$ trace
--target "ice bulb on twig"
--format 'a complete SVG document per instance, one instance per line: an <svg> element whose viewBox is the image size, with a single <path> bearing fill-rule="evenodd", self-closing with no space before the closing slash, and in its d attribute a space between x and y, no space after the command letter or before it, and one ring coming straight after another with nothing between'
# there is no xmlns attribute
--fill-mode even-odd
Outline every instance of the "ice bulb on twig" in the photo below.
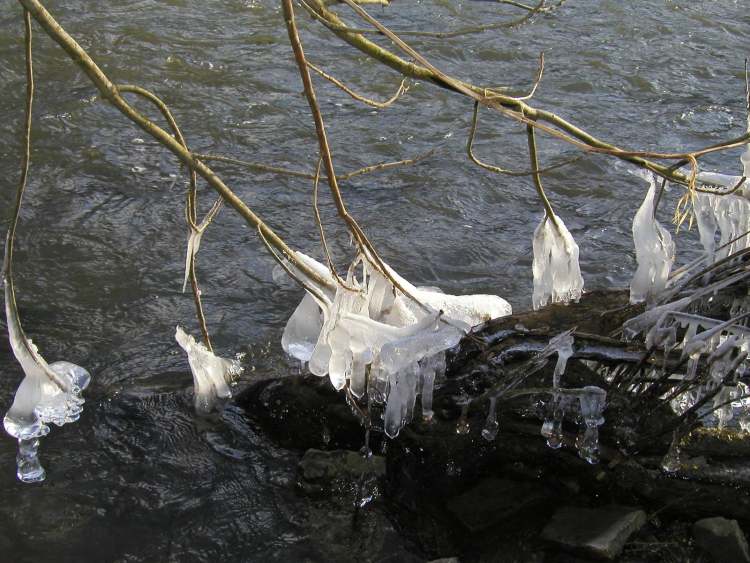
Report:
<svg viewBox="0 0 750 563"><path fill-rule="evenodd" d="M207 414L215 409L221 400L231 398L230 383L241 373L242 369L238 361L218 357L178 326L176 330L175 339L188 356L188 360L194 380L195 406L197 413Z"/></svg>
<svg viewBox="0 0 750 563"><path fill-rule="evenodd" d="M579 248L563 222L557 215L550 216L545 215L534 232L533 245L533 279L534 283L532 301L534 309L538 309L550 303L576 301L581 297L584 284L579 265Z"/></svg>

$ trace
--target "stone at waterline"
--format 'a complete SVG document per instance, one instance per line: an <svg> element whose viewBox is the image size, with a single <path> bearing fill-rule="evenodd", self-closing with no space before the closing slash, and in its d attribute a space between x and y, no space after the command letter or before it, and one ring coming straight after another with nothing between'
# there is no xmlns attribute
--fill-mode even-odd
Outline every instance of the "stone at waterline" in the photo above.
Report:
<svg viewBox="0 0 750 563"><path fill-rule="evenodd" d="M548 497L540 486L536 484L495 478L487 478L468 491L450 500L447 505L449 511L472 533L480 532L514 516L525 509L529 509L544 502Z"/></svg>
<svg viewBox="0 0 750 563"><path fill-rule="evenodd" d="M620 554L629 537L646 523L646 513L642 510L630 507L611 506L594 509L570 507L560 508L542 532L541 538L563 550L598 559L613 560Z"/></svg>
<svg viewBox="0 0 750 563"><path fill-rule="evenodd" d="M750 562L750 558L747 541L736 520L731 520L719 517L701 519L693 525L693 535L698 546L710 556L712 560L718 563L745 563Z"/></svg>

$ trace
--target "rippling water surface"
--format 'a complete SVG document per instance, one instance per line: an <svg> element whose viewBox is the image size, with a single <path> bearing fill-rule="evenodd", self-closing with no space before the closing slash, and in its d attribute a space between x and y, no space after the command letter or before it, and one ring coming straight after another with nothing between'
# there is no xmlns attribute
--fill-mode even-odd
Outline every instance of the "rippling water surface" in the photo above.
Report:
<svg viewBox="0 0 750 563"><path fill-rule="evenodd" d="M356 549L330 542L324 524L330 515L293 492L297 452L279 449L252 428L239 410L230 406L221 416L205 422L192 416L191 376L172 335L177 322L196 332L191 299L180 292L186 235L181 205L186 184L172 157L108 105L95 100L93 87L38 27L35 39L37 88L31 176L17 243L17 294L26 329L49 360L64 358L88 367L94 376L80 422L52 432L40 449L49 476L43 485L27 486L14 481L15 445L11 438L0 439L0 559L17 561L106 560L327 560L361 556ZM569 0L561 9L536 17L528 25L450 39L412 38L412 43L445 71L475 83L526 90L534 79L539 51L545 52L547 68L534 104L556 112L601 138L628 148L669 150L706 145L743 133L743 60L748 54L750 21L745 0L624 2L604 0ZM412 83L407 96L388 110L366 108L326 83L316 82L337 165L342 172L381 161L403 159L438 146L439 152L416 166L354 178L341 187L351 210L389 263L411 281L458 293L498 293L520 310L531 304L531 235L541 214L530 179L498 177L472 165L463 153L471 117L471 102L427 84ZM116 2L51 2L52 11L116 82L140 84L161 95L171 107L193 149L309 171L317 159L314 134L277 2L266 0L123 0ZM282 326L302 295L291 282L274 283L273 264L250 228L227 208L205 235L199 256L206 311L217 349L226 355L247 351L244 383L291 373L279 345ZM549 196L581 247L581 267L588 289L625 285L635 265L629 223L645 187L606 157L588 156L545 177ZM308 181L215 164L225 181L293 247L318 255ZM17 179L24 86L20 8L7 1L0 8L0 208L4 222L9 217ZM395 73L349 48L302 14L302 36L309 58L364 93L385 100L400 82ZM491 2L437 0L395 3L372 12L397 29L448 30L511 17L514 9ZM475 150L482 159L514 169L527 169L524 132L518 125L484 112ZM6 410L21 374L5 343L0 344L0 406ZM321 204L336 256L343 262L349 245L326 193ZM540 152L545 163L576 153L572 147L543 138ZM706 160L707 167L738 173L738 150ZM684 257L694 246L694 233L679 236ZM204 187L202 202L206 208L214 196ZM394 554L403 547L393 538Z"/></svg>

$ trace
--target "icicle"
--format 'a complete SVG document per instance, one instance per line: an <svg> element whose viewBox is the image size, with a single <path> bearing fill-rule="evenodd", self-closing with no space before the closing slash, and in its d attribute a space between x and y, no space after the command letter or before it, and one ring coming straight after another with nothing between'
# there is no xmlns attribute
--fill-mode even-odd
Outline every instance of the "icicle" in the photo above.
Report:
<svg viewBox="0 0 750 563"><path fill-rule="evenodd" d="M242 369L238 361L221 358L216 356L178 326L176 330L175 338L179 345L187 354L194 381L194 402L197 413L207 414L216 409L220 401L231 397L230 383L241 373Z"/></svg>
<svg viewBox="0 0 750 563"><path fill-rule="evenodd" d="M574 353L573 348L574 338L571 332L568 331L560 334L550 341L549 346L554 347L558 355L553 374L553 388L557 389L560 388L561 378L565 371L569 359Z"/></svg>
<svg viewBox="0 0 750 563"><path fill-rule="evenodd" d="M706 264L710 264L714 262L716 243L716 234L718 229L718 225L715 215L715 195L704 193L697 193L694 207L701 244L706 252L707 258Z"/></svg>
<svg viewBox="0 0 750 563"><path fill-rule="evenodd" d="M434 415L434 412L432 407L434 386L436 377L443 374L445 367L445 353L440 353L431 357L427 357L420 361L422 381L421 394L422 418L427 422L431 421Z"/></svg>
<svg viewBox="0 0 750 563"><path fill-rule="evenodd" d="M576 443L578 451L580 457L591 464L596 464L599 460L598 427L604 423L604 419L602 415L604 409L606 398L606 391L594 386L587 386L582 388L579 396L581 412L585 427L584 432L578 436Z"/></svg>
<svg viewBox="0 0 750 563"><path fill-rule="evenodd" d="M496 416L496 397L490 397L490 405L487 418L483 429L481 433L482 437L487 441L490 442L494 441L498 433L499 427Z"/></svg>
<svg viewBox="0 0 750 563"><path fill-rule="evenodd" d="M567 397L560 395L554 395L550 409L552 417L548 416L544 421L541 430L541 435L546 438L548 447L555 449L561 448L563 441L563 433L562 426L565 409L567 405Z"/></svg>
<svg viewBox="0 0 750 563"><path fill-rule="evenodd" d="M15 394L14 401L3 420L5 431L19 441L18 466L17 476L23 482L36 482L44 479L45 473L38 459L39 439L49 432L48 422L60 426L79 419L84 401L80 394L90 382L90 375L86 370L74 364L62 361L47 364L32 341L26 337L22 329L16 305L12 280L5 276L8 270L10 242L6 241L4 265L4 293L7 327L11 348L25 375Z"/></svg>
<svg viewBox="0 0 750 563"><path fill-rule="evenodd" d="M533 245L533 274L534 286L532 299L533 309L538 309L550 303L576 301L581 297L583 289L583 279L580 272L579 261L579 249L572 236L561 219L555 215L550 219L545 215L534 232Z"/></svg>
<svg viewBox="0 0 750 563"><path fill-rule="evenodd" d="M664 290L668 276L675 258L675 246L670 234L654 219L656 184L652 173L641 175L650 185L644 200L633 220L632 230L638 266L630 285L630 302L635 304L655 297Z"/></svg>

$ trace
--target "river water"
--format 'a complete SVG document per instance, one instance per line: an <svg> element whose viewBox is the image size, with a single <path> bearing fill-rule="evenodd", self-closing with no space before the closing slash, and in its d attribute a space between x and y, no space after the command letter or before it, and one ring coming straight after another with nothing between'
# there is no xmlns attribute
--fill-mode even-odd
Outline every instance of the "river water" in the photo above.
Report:
<svg viewBox="0 0 750 563"><path fill-rule="evenodd" d="M31 175L16 246L17 295L24 326L48 360L66 359L87 367L94 375L81 421L51 432L40 448L48 479L39 486L15 481L15 442L0 439L0 559L4 561L333 560L366 559L367 550L332 545L324 532L327 514L293 489L299 452L279 448L252 427L239 409L230 405L219 418L198 421L192 413L191 376L172 335L178 323L197 333L190 296L180 293L186 236L182 206L185 182L173 158L111 107L94 99L95 89L39 28L35 28L37 90ZM572 0L520 27L448 39L414 37L409 40L444 71L481 85L505 85L522 93L533 81L540 51L546 54L546 72L533 104L557 113L602 138L627 148L673 150L710 144L744 132L743 59L748 56L750 19L745 0L624 2L609 0ZM406 279L454 293L497 293L521 310L531 305L531 236L542 212L529 178L497 177L471 164L464 155L472 104L432 85L412 82L408 95L386 111L364 107L327 83L315 80L338 168L341 173L374 163L411 157L437 146L438 153L415 166L361 176L342 184L351 211L387 260ZM117 3L73 1L49 4L54 14L115 81L145 86L166 99L193 149L311 172L316 160L315 137L277 2L266 0L122 0ZM217 349L226 356L245 352L242 386L260 378L286 376L296 368L280 351L280 331L302 294L290 281L274 282L273 263L254 234L232 210L225 208L203 238L199 266L207 317ZM545 176L548 195L580 246L581 267L588 289L626 285L635 265L629 223L646 186L605 156L589 156ZM293 247L319 256L309 181L215 164L225 181ZM7 1L0 8L0 210L8 221L17 181L24 86L20 7ZM299 17L308 58L372 98L389 98L399 83L397 74L347 47L306 16ZM518 17L518 10L491 2L408 1L370 10L394 29L447 30ZM514 169L527 169L524 130L513 122L484 112L475 150L482 159ZM22 374L5 343L0 344L0 406L6 410ZM349 252L348 237L336 222L333 204L323 191L321 208L335 256L343 263ZM575 148L544 138L539 142L543 164L576 154ZM739 150L706 159L706 167L737 174ZM694 232L678 237L683 259L694 250ZM409 546L390 531L394 557ZM659 217L667 224L677 193L673 192ZM202 186L202 208L208 207L214 196Z"/></svg>

